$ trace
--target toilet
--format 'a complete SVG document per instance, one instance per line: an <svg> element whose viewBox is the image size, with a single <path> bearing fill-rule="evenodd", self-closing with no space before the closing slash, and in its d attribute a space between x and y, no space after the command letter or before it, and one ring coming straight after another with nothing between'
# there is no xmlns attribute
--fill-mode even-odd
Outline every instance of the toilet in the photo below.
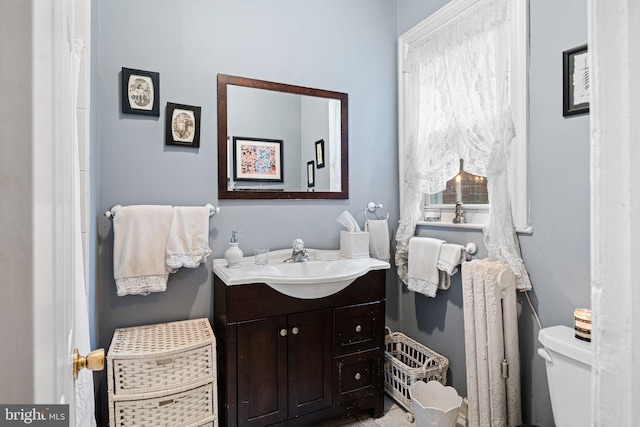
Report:
<svg viewBox="0 0 640 427"><path fill-rule="evenodd" d="M553 326L540 330L538 338L544 348L538 349L538 353L545 361L554 421L557 427L581 427L590 425L591 415L591 367L592 351L590 343L575 338L574 329L566 326Z"/></svg>

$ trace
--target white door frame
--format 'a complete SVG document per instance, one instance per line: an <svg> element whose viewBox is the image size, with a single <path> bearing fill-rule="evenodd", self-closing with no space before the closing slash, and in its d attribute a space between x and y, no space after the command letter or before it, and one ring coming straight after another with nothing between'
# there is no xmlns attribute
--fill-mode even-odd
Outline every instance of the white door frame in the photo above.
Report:
<svg viewBox="0 0 640 427"><path fill-rule="evenodd" d="M640 236L640 177L636 169L640 156L640 107L637 101L640 91L640 12L637 0L589 0L589 46L592 88L590 109L591 137L591 300L593 313L592 426L632 426L637 424L638 406L640 399L640 332L640 288L637 283L640 276L639 249L636 239Z"/></svg>

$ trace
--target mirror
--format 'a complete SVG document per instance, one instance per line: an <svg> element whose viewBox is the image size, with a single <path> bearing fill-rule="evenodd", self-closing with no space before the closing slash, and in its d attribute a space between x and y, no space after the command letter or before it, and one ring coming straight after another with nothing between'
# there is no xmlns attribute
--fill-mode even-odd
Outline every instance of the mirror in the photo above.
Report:
<svg viewBox="0 0 640 427"><path fill-rule="evenodd" d="M217 75L218 103L218 199L348 199L348 96L344 93L329 91L222 74Z"/></svg>

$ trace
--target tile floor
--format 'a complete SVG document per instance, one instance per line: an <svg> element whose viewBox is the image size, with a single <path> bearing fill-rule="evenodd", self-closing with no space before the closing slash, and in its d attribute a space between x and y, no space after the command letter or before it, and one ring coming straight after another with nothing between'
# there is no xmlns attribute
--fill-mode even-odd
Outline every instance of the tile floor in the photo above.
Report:
<svg viewBox="0 0 640 427"><path fill-rule="evenodd" d="M355 415L341 418L320 424L315 427L335 427L363 426L404 427L417 427L415 422L409 422L407 418L407 413L404 408L400 406L391 398L385 394L384 414L383 417L375 419L371 417L370 412ZM463 401L464 408L461 407L457 427L464 427L466 423L463 416L466 415L466 406Z"/></svg>

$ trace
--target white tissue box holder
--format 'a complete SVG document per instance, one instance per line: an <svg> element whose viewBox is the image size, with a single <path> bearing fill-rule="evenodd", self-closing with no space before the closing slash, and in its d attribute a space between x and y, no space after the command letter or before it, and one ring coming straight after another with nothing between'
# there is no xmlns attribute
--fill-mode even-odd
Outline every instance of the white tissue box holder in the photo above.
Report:
<svg viewBox="0 0 640 427"><path fill-rule="evenodd" d="M369 258L369 232L358 232L340 231L340 255L349 258Z"/></svg>

